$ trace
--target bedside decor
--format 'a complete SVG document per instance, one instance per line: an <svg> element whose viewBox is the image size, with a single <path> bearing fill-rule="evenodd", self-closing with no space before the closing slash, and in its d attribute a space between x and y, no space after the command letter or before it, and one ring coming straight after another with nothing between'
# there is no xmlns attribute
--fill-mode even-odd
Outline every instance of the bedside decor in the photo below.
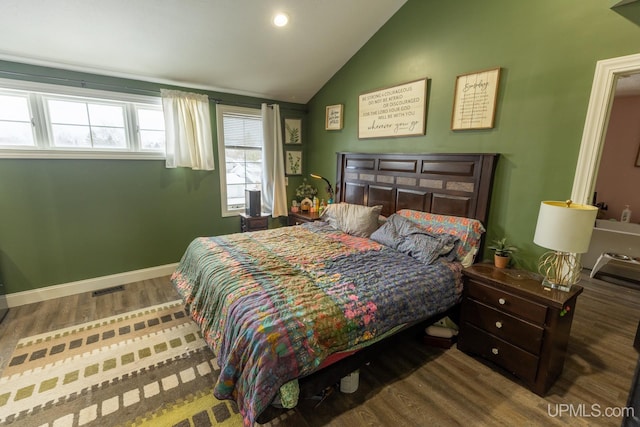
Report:
<svg viewBox="0 0 640 427"><path fill-rule="evenodd" d="M508 266L510 258L510 254L517 251L516 246L508 245L506 237L503 238L494 240L491 245L488 246L488 249L494 250L494 265L498 268L505 268Z"/></svg>
<svg viewBox="0 0 640 427"><path fill-rule="evenodd" d="M313 174L310 174L311 177L317 179L321 179L325 181L327 185L326 190L326 191L328 195L328 199L327 203L331 204L332 202L333 204L334 191L330 182L328 179L322 176L315 174L311 173Z"/></svg>
<svg viewBox="0 0 640 427"><path fill-rule="evenodd" d="M426 94L427 82L426 78L404 84L366 93L359 96L358 113L358 139L424 135L426 130Z"/></svg>
<svg viewBox="0 0 640 427"><path fill-rule="evenodd" d="M343 104L337 104L335 105L331 105L326 107L325 130L341 130L343 127Z"/></svg>
<svg viewBox="0 0 640 427"><path fill-rule="evenodd" d="M302 119L294 119L286 118L285 121L285 144L302 144L301 135L301 125Z"/></svg>
<svg viewBox="0 0 640 427"><path fill-rule="evenodd" d="M318 191L315 187L310 185L304 177L302 182L296 189L296 197L299 202L306 198L311 199L316 196Z"/></svg>
<svg viewBox="0 0 640 427"><path fill-rule="evenodd" d="M306 212L310 211L311 207L313 203L311 199L307 198L305 198L301 201L300 206L300 208L302 212Z"/></svg>
<svg viewBox="0 0 640 427"><path fill-rule="evenodd" d="M544 276L543 285L547 287L564 291L569 291L572 285L579 281L582 267L576 255L588 251L590 241L598 209L590 205L574 204L570 199L565 202L553 201L545 201L541 202L533 243L552 250L542 255L539 261L539 272Z"/></svg>
<svg viewBox="0 0 640 427"><path fill-rule="evenodd" d="M494 120L497 101L497 93L499 84L500 68L496 68L488 70L461 75L456 78L453 109L451 124L451 130L486 129L494 127Z"/></svg>

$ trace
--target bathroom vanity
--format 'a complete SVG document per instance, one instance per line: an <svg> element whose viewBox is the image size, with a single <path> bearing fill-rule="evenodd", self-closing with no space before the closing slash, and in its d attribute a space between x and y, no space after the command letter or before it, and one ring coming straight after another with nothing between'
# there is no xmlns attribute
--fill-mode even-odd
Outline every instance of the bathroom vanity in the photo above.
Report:
<svg viewBox="0 0 640 427"><path fill-rule="evenodd" d="M584 267L592 270L595 276L594 268L600 273L612 275L633 280L640 281L640 224L629 223L607 220L596 220L588 252L582 255L581 261Z"/></svg>

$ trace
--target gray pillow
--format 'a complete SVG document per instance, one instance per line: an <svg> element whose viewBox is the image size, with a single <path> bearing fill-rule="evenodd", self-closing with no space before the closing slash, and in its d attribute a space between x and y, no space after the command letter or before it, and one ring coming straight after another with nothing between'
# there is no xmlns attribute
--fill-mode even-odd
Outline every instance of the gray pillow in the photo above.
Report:
<svg viewBox="0 0 640 427"><path fill-rule="evenodd" d="M376 230L371 234L370 239L389 247L396 249L399 241L401 238L396 225L393 220L394 216L395 215L391 215L384 224L383 224Z"/></svg>
<svg viewBox="0 0 640 427"><path fill-rule="evenodd" d="M397 250L410 256L428 265L434 262L443 255L449 254L455 245L449 245L444 241L436 237L425 234L411 234L407 236L404 236L398 245Z"/></svg>
<svg viewBox="0 0 640 427"><path fill-rule="evenodd" d="M430 233L421 228L408 219L399 215L393 214L387 219L386 223L373 233L370 238L384 245L395 249L427 264L431 264L439 258L445 255L450 262L456 256L453 250L458 242L458 238L448 234L438 234Z"/></svg>
<svg viewBox="0 0 640 427"><path fill-rule="evenodd" d="M368 237L379 227L378 219L383 205L377 205L372 207L345 203L330 204L321 216L321 218L335 228L352 235L362 237Z"/></svg>

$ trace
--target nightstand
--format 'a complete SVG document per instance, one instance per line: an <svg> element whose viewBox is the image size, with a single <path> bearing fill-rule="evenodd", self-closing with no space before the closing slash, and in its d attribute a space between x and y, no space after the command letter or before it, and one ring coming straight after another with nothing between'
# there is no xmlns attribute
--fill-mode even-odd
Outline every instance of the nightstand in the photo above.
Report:
<svg viewBox="0 0 640 427"><path fill-rule="evenodd" d="M499 269L490 264L476 264L463 270L464 282L463 300L461 308L460 329L457 346L461 351L478 356L518 378L537 394L543 397L562 372L572 322L578 296L583 290L581 286L573 285L571 291L549 290L541 285L541 278L533 273L512 269Z"/></svg>
<svg viewBox="0 0 640 427"><path fill-rule="evenodd" d="M264 215L253 217L247 215L243 213L240 214L241 222L241 231L246 232L262 230L268 230L268 215Z"/></svg>
<svg viewBox="0 0 640 427"><path fill-rule="evenodd" d="M288 217L288 225L298 225L304 223L316 221L320 220L320 216L317 212L300 211L296 212L289 212Z"/></svg>

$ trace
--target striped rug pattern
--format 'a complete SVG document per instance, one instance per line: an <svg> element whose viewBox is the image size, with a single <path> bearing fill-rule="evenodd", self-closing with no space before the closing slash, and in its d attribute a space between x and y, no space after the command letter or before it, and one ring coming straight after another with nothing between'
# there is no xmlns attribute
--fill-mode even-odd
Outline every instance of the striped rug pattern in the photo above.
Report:
<svg viewBox="0 0 640 427"><path fill-rule="evenodd" d="M243 425L234 402L217 400L212 393L212 387L219 372L215 357L201 337L198 328L184 313L182 304L179 300L23 339L17 345L0 378L0 425L46 427L107 426L210 426L233 427Z"/></svg>

